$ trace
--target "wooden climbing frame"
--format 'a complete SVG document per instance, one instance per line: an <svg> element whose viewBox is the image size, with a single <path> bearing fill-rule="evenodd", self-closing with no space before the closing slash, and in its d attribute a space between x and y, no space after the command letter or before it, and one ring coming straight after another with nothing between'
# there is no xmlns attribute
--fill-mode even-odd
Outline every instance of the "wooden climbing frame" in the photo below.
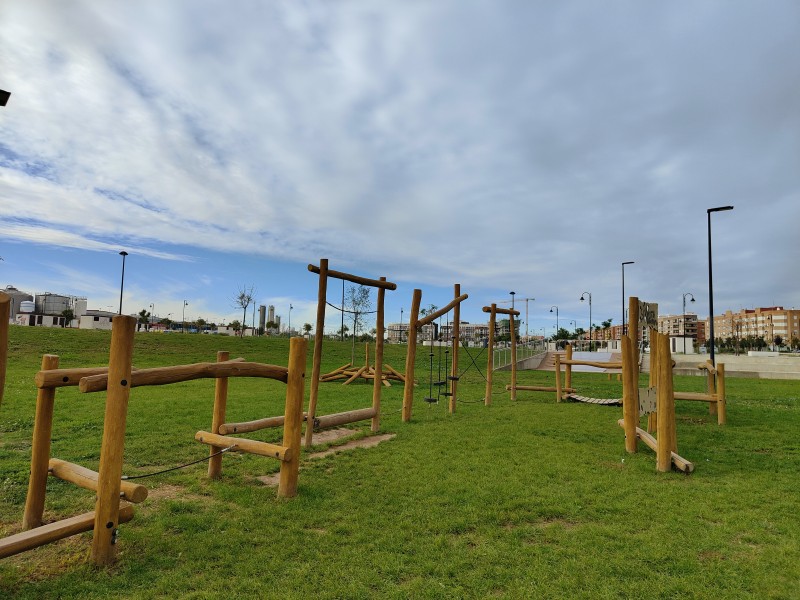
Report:
<svg viewBox="0 0 800 600"><path fill-rule="evenodd" d="M330 277L370 287L377 288L376 346L375 351L375 365L383 365L384 337L384 299L386 290L396 290L396 284L387 281L385 277L376 280L328 269L328 259L321 259L319 267L309 264L308 270L319 275L318 300L309 405L306 418L305 445L310 448L314 430L370 419L372 432L378 431L380 424L380 410L382 378L374 377L372 407L317 417L316 414L321 376L322 341L324 336L325 314L327 302L327 282Z"/></svg>
<svg viewBox="0 0 800 600"><path fill-rule="evenodd" d="M493 362L496 322L496 314L509 315L509 320L511 344L511 385L505 387L510 392L511 400L516 400L516 391L522 389L517 384L517 348L514 318L520 315L518 310L497 308L497 305L493 303L490 307L484 306L481 311L490 314L489 329L486 386L484 402L487 406L491 404L493 377Z"/></svg>

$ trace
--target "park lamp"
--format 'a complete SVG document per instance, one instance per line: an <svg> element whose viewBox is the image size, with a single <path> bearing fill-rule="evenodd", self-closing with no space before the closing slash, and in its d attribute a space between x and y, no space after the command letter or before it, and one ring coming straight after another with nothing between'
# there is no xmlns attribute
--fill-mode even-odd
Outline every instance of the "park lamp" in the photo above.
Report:
<svg viewBox="0 0 800 600"><path fill-rule="evenodd" d="M714 343L715 345L714 334L714 321L713 298L712 254L711 233L711 213L725 211L733 210L734 206L723 206L707 209L708 252L709 297L709 318L710 334L709 338L710 344L710 359L713 367L715 366Z"/></svg>

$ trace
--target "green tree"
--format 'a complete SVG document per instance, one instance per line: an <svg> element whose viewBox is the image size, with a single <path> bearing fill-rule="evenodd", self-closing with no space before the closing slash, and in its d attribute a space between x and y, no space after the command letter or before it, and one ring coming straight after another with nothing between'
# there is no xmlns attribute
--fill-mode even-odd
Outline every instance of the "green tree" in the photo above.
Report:
<svg viewBox="0 0 800 600"><path fill-rule="evenodd" d="M65 327L71 327L71 323L74 318L74 311L68 308L62 311L61 316L65 319L64 324Z"/></svg>
<svg viewBox="0 0 800 600"><path fill-rule="evenodd" d="M138 314L137 321L137 331L140 331L141 326L144 325L145 327L145 331L149 331L149 324L151 315L150 312L143 308Z"/></svg>
<svg viewBox="0 0 800 600"><path fill-rule="evenodd" d="M246 321L247 309L254 300L254 287L252 284L249 289L245 286L240 287L233 299L233 307L240 308L243 310L243 318L240 325L241 335L244 336L244 330L246 327Z"/></svg>
<svg viewBox="0 0 800 600"><path fill-rule="evenodd" d="M242 327L241 323L237 320L233 320L229 325L229 327L233 329L236 334L237 332L237 334L241 331Z"/></svg>
<svg viewBox="0 0 800 600"><path fill-rule="evenodd" d="M312 325L309 323L304 323L303 328L303 330L306 335L310 335L310 333L312 329Z"/></svg>

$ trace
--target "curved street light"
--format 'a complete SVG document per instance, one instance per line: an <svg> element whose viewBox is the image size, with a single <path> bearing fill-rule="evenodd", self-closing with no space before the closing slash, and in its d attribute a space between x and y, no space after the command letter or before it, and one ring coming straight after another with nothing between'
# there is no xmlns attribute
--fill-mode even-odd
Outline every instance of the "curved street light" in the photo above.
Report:
<svg viewBox="0 0 800 600"><path fill-rule="evenodd" d="M592 338L593 340L592 331L592 293L584 291L580 298L581 303L585 300L585 296L588 295L589 305L589 351L591 351L592 345Z"/></svg>
<svg viewBox="0 0 800 600"><path fill-rule="evenodd" d="M713 367L715 366L714 349L714 322L713 299L712 259L711 230L711 213L716 212L732 210L734 206L724 206L707 209L708 251L708 263L709 285L709 315L710 337L710 359Z"/></svg>
<svg viewBox="0 0 800 600"><path fill-rule="evenodd" d="M550 312L551 313L555 312L552 310L555 309L556 317L556 339L558 339L557 337L559 329L558 322L558 310L559 312L558 306L555 305L551 306L549 313Z"/></svg>
<svg viewBox="0 0 800 600"><path fill-rule="evenodd" d="M685 319L686 313L686 297L691 295L691 302L694 303L695 299L693 295L689 292L683 294L683 304L682 321L682 325L683 347L684 345L683 353L686 354L686 343L685 345L686 337Z"/></svg>
<svg viewBox="0 0 800 600"><path fill-rule="evenodd" d="M185 333L185 309L187 305L188 307L188 301L184 299L183 303L182 322L182 333Z"/></svg>
<svg viewBox="0 0 800 600"><path fill-rule="evenodd" d="M120 251L119 254L122 258L122 268L121 281L120 292L119 313L117 314L122 314L123 293L124 285L125 261L125 259L128 254L126 251Z"/></svg>

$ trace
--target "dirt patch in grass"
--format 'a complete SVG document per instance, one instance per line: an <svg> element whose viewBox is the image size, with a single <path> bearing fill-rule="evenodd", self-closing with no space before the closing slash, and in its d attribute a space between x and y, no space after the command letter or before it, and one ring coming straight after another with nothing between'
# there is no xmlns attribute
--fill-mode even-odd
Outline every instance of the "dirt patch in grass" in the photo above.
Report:
<svg viewBox="0 0 800 600"><path fill-rule="evenodd" d="M318 452L308 455L307 459L315 459L358 448L372 448L383 442L395 437L395 434L381 434L383 435L371 436L349 441L343 444ZM273 474L257 477L256 479L265 485L272 486L278 486L280 475L278 472ZM352 430L346 429L344 430L331 430L334 431L344 431L353 434ZM319 443L316 438L315 434L314 442Z"/></svg>
<svg viewBox="0 0 800 600"><path fill-rule="evenodd" d="M312 446L330 443L349 436L353 435L358 432L352 429L344 428L336 428L313 433L312 442ZM305 441L303 439L303 445L305 445Z"/></svg>
<svg viewBox="0 0 800 600"><path fill-rule="evenodd" d="M165 499L194 500L206 500L209 498L196 494L188 493L185 488L170 484L164 484L157 488L149 489L146 503L152 501L157 501Z"/></svg>

